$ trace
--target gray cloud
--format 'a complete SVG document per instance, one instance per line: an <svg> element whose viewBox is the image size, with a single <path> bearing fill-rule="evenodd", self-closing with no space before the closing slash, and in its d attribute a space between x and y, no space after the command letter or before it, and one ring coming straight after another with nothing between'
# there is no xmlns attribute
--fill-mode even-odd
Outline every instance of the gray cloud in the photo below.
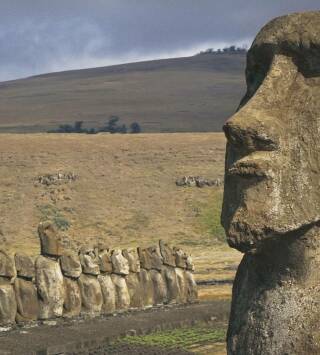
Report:
<svg viewBox="0 0 320 355"><path fill-rule="evenodd" d="M11 0L0 3L0 80L6 80L45 72L108 65L118 63L148 59L189 55L208 47L219 47L230 44L250 43L258 29L273 17L296 11L319 10L319 0L281 0L275 1L251 0L116 0Z"/></svg>

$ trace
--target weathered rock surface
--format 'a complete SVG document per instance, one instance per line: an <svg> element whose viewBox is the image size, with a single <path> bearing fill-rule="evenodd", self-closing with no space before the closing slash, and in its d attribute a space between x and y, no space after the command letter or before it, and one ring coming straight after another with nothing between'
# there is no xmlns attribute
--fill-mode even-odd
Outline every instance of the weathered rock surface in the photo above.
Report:
<svg viewBox="0 0 320 355"><path fill-rule="evenodd" d="M140 260L136 249L131 248L129 249L124 249L122 253L123 253L123 255L128 261L129 267L129 271L132 273L138 273L140 270Z"/></svg>
<svg viewBox="0 0 320 355"><path fill-rule="evenodd" d="M143 304L145 307L149 307L153 305L154 303L154 298L153 300L154 295L153 282L151 278L149 270L141 269L139 274L143 297Z"/></svg>
<svg viewBox="0 0 320 355"><path fill-rule="evenodd" d="M163 263L163 259L160 253L160 251L158 247L152 246L147 249L149 253L150 257L151 269L152 269L160 271L162 270Z"/></svg>
<svg viewBox="0 0 320 355"><path fill-rule="evenodd" d="M112 273L113 269L111 258L111 252L107 246L100 244L96 247L96 253L98 256L98 260L101 274L102 273Z"/></svg>
<svg viewBox="0 0 320 355"><path fill-rule="evenodd" d="M16 320L19 324L19 322L25 322L37 320L39 316L39 304L37 290L35 284L30 280L18 277L14 282L14 290L16 299L17 307L17 311Z"/></svg>
<svg viewBox="0 0 320 355"><path fill-rule="evenodd" d="M187 270L185 272L186 296L186 301L190 303L195 302L198 298L198 290L197 285L194 279L193 273Z"/></svg>
<svg viewBox="0 0 320 355"><path fill-rule="evenodd" d="M122 254L121 250L117 249L112 252L111 258L113 269L113 273L115 274L122 275L124 276L129 274L129 265L128 261Z"/></svg>
<svg viewBox="0 0 320 355"><path fill-rule="evenodd" d="M81 297L80 288L78 282L78 280L67 277L63 278L64 293L63 312L63 316L68 318L73 317L80 315L81 309Z"/></svg>
<svg viewBox="0 0 320 355"><path fill-rule="evenodd" d="M35 269L34 260L29 256L23 254L17 253L16 253L14 258L15 262L16 271L18 276L23 277L29 279L33 279L35 276Z"/></svg>
<svg viewBox="0 0 320 355"><path fill-rule="evenodd" d="M47 257L42 256L38 256L35 263L36 271L36 285L38 290L40 310L39 315L40 319L46 319L58 317L62 316L63 310L64 297L63 276L61 271L60 266L58 261Z"/></svg>
<svg viewBox="0 0 320 355"><path fill-rule="evenodd" d="M141 268L145 269L146 270L150 270L151 268L151 256L149 250L146 248L144 248L138 247L137 250L140 262Z"/></svg>
<svg viewBox="0 0 320 355"><path fill-rule="evenodd" d="M17 307L14 289L12 284L6 279L4 278L0 278L0 325L9 325L14 323L15 321L17 311Z"/></svg>
<svg viewBox="0 0 320 355"><path fill-rule="evenodd" d="M187 256L182 249L178 248L174 248L175 259L175 263L177 267L184 269L186 269L187 265L186 266Z"/></svg>
<svg viewBox="0 0 320 355"><path fill-rule="evenodd" d="M116 274L112 274L111 277L113 283L115 288L116 300L116 308L119 310L124 310L129 308L130 304L130 296L125 277L121 275Z"/></svg>
<svg viewBox="0 0 320 355"><path fill-rule="evenodd" d="M61 246L56 229L52 223L48 221L46 222L40 223L38 227L38 233L40 240L41 250L41 254L43 255L54 256L58 256L62 255L62 251Z"/></svg>
<svg viewBox="0 0 320 355"><path fill-rule="evenodd" d="M167 290L167 297L168 303L176 303L179 299L179 288L175 267L164 265L162 272L163 280L165 281Z"/></svg>
<svg viewBox="0 0 320 355"><path fill-rule="evenodd" d="M87 247L83 247L80 249L79 256L83 274L86 274L96 276L100 274L99 260L93 248Z"/></svg>
<svg viewBox="0 0 320 355"><path fill-rule="evenodd" d="M82 303L81 314L89 316L95 316L100 315L103 303L103 298L100 284L96 276L88 274L82 274L78 280L81 296Z"/></svg>
<svg viewBox="0 0 320 355"><path fill-rule="evenodd" d="M185 274L185 270L181 269L183 268L175 268L176 276L177 280L178 290L177 302L180 303L186 303L187 301L187 288Z"/></svg>
<svg viewBox="0 0 320 355"><path fill-rule="evenodd" d="M163 264L168 265L174 267L176 266L175 261L175 255L173 249L166 243L162 240L159 241L160 252L163 259Z"/></svg>
<svg viewBox="0 0 320 355"><path fill-rule="evenodd" d="M116 309L116 290L113 282L111 278L111 275L106 273L107 274L101 274L98 276L98 280L100 284L103 299L103 303L101 312L102 314L106 314L113 313Z"/></svg>
<svg viewBox="0 0 320 355"><path fill-rule="evenodd" d="M201 188L207 186L218 186L222 185L222 183L221 179L217 178L218 179L207 179L203 177L199 176L185 176L181 178L176 180L176 185L179 186L195 187L199 187Z"/></svg>
<svg viewBox="0 0 320 355"><path fill-rule="evenodd" d="M150 277L153 283L153 301L154 305L158 305L163 303L167 303L167 288L166 283L161 272L157 270L151 268L150 273Z"/></svg>
<svg viewBox="0 0 320 355"><path fill-rule="evenodd" d="M0 277L7 277L5 278L11 279L15 277L16 276L16 272L13 258L3 250L0 250Z"/></svg>
<svg viewBox="0 0 320 355"><path fill-rule="evenodd" d="M144 301L144 297L143 288L140 281L140 274L135 272L131 272L125 277L129 293L130 299L130 308L142 308L144 304L143 301Z"/></svg>
<svg viewBox="0 0 320 355"><path fill-rule="evenodd" d="M60 265L63 275L67 277L76 279L80 277L82 270L80 261L79 256L74 253L70 253L62 255L59 260L60 261Z"/></svg>
<svg viewBox="0 0 320 355"><path fill-rule="evenodd" d="M244 355L320 354L320 307L319 267L320 263L320 191L319 187L320 161L319 129L320 125L320 11L293 14L274 19L259 32L248 53L246 74L247 92L236 114L226 122L224 129L227 139L224 197L222 215L222 223L225 228L229 245L245 254L238 269L233 288L232 304L227 339L228 355Z"/></svg>

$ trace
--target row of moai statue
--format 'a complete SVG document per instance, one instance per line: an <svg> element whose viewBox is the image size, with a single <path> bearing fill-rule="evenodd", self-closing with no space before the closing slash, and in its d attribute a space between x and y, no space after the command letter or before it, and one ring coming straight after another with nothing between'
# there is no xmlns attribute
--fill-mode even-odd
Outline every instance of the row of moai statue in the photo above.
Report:
<svg viewBox="0 0 320 355"><path fill-rule="evenodd" d="M38 230L41 246L41 253L35 261L31 257L18 253L11 257L4 251L0 250L0 326L39 320L46 320L60 317L97 316L101 314L108 314L129 309L151 307L157 305L175 303L189 303L197 300L197 286L193 277L194 267L191 258L178 248L171 248L161 240L159 246L155 247L119 250L112 250L101 244L94 248L83 247L77 252L62 252L55 229L50 222L40 223Z"/></svg>

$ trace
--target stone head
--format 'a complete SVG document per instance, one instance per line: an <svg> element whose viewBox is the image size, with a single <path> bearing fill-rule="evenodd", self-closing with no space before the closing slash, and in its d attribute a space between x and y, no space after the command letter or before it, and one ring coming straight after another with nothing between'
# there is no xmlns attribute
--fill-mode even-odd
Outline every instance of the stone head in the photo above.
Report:
<svg viewBox="0 0 320 355"><path fill-rule="evenodd" d="M268 23L258 34L248 52L246 72L247 91L236 114L225 123L224 129L227 140L225 171L225 184L222 217L222 223L226 231L229 245L243 252L256 252L263 247L265 239L279 238L283 235L317 223L320 219L320 191L319 187L320 159L320 146L319 142L320 120L320 12L307 12L277 18Z"/></svg>
<svg viewBox="0 0 320 355"><path fill-rule="evenodd" d="M123 255L121 250L117 249L112 251L111 258L113 269L113 273L121 275L128 275L129 273L129 265L128 261Z"/></svg>
<svg viewBox="0 0 320 355"><path fill-rule="evenodd" d="M163 259L163 264L174 267L176 266L175 259L175 255L173 250L167 243L162 240L160 240L159 243L160 252Z"/></svg>
<svg viewBox="0 0 320 355"><path fill-rule="evenodd" d="M30 256L20 253L16 253L14 257L17 276L22 277L28 279L33 279L35 276L35 266L34 261Z"/></svg>
<svg viewBox="0 0 320 355"><path fill-rule="evenodd" d="M108 246L104 244L100 243L96 246L95 251L95 253L98 257L99 264L100 270L103 273L112 273L113 268L112 265L111 256L111 252Z"/></svg>
<svg viewBox="0 0 320 355"><path fill-rule="evenodd" d="M65 253L59 258L61 270L64 276L72 278L79 278L82 272L82 269L79 257L78 255L72 252L67 252L69 253Z"/></svg>
<svg viewBox="0 0 320 355"><path fill-rule="evenodd" d="M79 257L82 269L82 272L85 274L93 275L95 276L100 274L99 261L94 249L94 248L87 246L82 246L79 252Z"/></svg>
<svg viewBox="0 0 320 355"><path fill-rule="evenodd" d="M139 247L138 246L137 251L139 257L141 268L148 270L152 269L151 268L151 255L148 249L147 248L143 248Z"/></svg>
<svg viewBox="0 0 320 355"><path fill-rule="evenodd" d="M152 246L148 248L148 250L150 257L151 265L151 269L161 271L163 266L163 259L160 253L160 249L154 246Z"/></svg>
<svg viewBox="0 0 320 355"><path fill-rule="evenodd" d="M187 265L186 263L187 259L187 256L181 248L176 248L176 247L174 248L175 260L176 266L183 269L186 269Z"/></svg>
<svg viewBox="0 0 320 355"><path fill-rule="evenodd" d="M129 271L135 273L136 273L140 272L140 262L138 254L136 249L131 248L129 249L125 249L122 251L123 255L127 260L129 265Z"/></svg>
<svg viewBox="0 0 320 355"><path fill-rule="evenodd" d="M186 267L188 271L193 271L191 272L195 271L195 268L193 260L191 256L189 254L186 259Z"/></svg>
<svg viewBox="0 0 320 355"><path fill-rule="evenodd" d="M61 245L56 228L55 228L54 224L49 221L47 221L39 224L38 229L38 234L40 239L41 253L42 255L47 256L57 257L62 255L62 250Z"/></svg>

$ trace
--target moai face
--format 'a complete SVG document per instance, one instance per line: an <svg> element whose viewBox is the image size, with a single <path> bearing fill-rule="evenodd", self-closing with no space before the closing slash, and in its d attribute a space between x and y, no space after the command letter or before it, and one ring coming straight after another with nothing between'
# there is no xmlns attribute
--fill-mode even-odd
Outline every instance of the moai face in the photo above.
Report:
<svg viewBox="0 0 320 355"><path fill-rule="evenodd" d="M186 263L186 267L188 271L193 271L191 272L195 271L195 268L193 260L191 256L187 256Z"/></svg>
<svg viewBox="0 0 320 355"><path fill-rule="evenodd" d="M186 268L186 264L187 256L182 249L178 248L174 248L175 258L176 266L180 268L184 269Z"/></svg>
<svg viewBox="0 0 320 355"><path fill-rule="evenodd" d="M81 274L82 270L80 261L79 256L75 254L70 252L65 254L60 257L60 265L63 275L67 277L74 278L79 278Z"/></svg>
<svg viewBox="0 0 320 355"><path fill-rule="evenodd" d="M319 142L320 120L320 12L313 12L282 17L271 21L259 32L248 53L246 73L247 91L236 114L227 121L224 127L225 134L227 138L224 198L222 216L222 223L226 231L229 245L243 252L258 252L266 239L275 238L303 227L311 226L320 220L320 191L319 187L320 159L320 146Z"/></svg>
<svg viewBox="0 0 320 355"><path fill-rule="evenodd" d="M136 250L132 248L130 249L124 249L122 253L123 253L123 256L127 259L129 264L129 268L130 272L136 273L140 272L140 262L138 254Z"/></svg>
<svg viewBox="0 0 320 355"><path fill-rule="evenodd" d="M160 240L159 243L160 252L163 259L163 264L175 267L176 265L175 260L175 256L174 252L170 246L162 240Z"/></svg>
<svg viewBox="0 0 320 355"><path fill-rule="evenodd" d="M151 263L151 269L154 269L160 271L162 270L163 263L163 259L158 248L154 246L148 248L148 251L150 255Z"/></svg>
<svg viewBox="0 0 320 355"><path fill-rule="evenodd" d="M39 224L38 229L38 234L40 239L41 249L41 254L45 256L50 256L57 257L62 255L61 245L58 236L56 229L52 223L50 222L44 222Z"/></svg>
<svg viewBox="0 0 320 355"><path fill-rule="evenodd" d="M149 249L138 247L137 250L139 257L141 268L145 269L146 270L150 270L151 268L151 256L148 250Z"/></svg>
<svg viewBox="0 0 320 355"><path fill-rule="evenodd" d="M117 249L113 251L111 257L113 269L113 273L121 275L128 275L129 273L129 265L128 261L122 254L121 250Z"/></svg>
<svg viewBox="0 0 320 355"><path fill-rule="evenodd" d="M83 273L91 275L99 275L100 273L98 258L93 248L87 247L82 247L79 252L80 263L81 263Z"/></svg>
<svg viewBox="0 0 320 355"><path fill-rule="evenodd" d="M16 253L14 258L17 274L17 276L22 277L27 279L31 279L35 277L35 267L33 259L29 256L23 254L17 253Z"/></svg>
<svg viewBox="0 0 320 355"><path fill-rule="evenodd" d="M98 256L100 271L103 273L111 273L113 269L112 266L111 256L111 252L109 248L106 245L100 244L95 248L95 252Z"/></svg>

